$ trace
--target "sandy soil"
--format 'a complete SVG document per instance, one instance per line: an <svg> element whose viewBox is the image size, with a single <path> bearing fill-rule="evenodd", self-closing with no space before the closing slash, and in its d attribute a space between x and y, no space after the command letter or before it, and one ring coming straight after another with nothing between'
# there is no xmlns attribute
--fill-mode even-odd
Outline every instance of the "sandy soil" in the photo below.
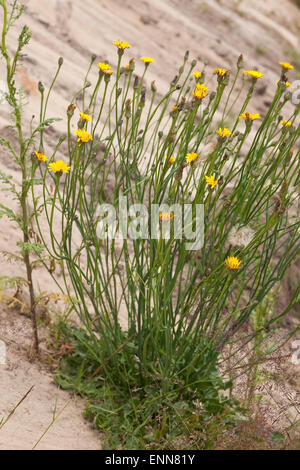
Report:
<svg viewBox="0 0 300 470"><path fill-rule="evenodd" d="M38 115L39 109L38 80L42 81L46 88L50 85L59 56L64 56L64 64L49 104L49 116L65 117L69 100L81 86L92 52L102 60L108 59L112 65L116 65L117 55L112 41L116 39L126 40L133 46L126 54L128 59L145 55L154 57L155 61L150 68L147 81L155 80L159 90L164 92L181 64L185 50L190 49L190 58L196 58L201 66L206 59L209 63L208 69L211 73L215 67L233 68L240 53L244 55L245 67L249 69L257 68L266 75L253 99L252 110L263 114L271 98L280 73L278 64L279 60L292 61L296 67L291 77L291 82L300 72L299 40L300 24L300 10L289 0L242 1L234 0L148 0L87 0L83 3L79 0L25 0L25 13L20 23L13 29L8 48L15 48L15 36L25 22L32 30L33 35L22 65L18 70L18 81L28 95L29 103L25 110L25 119L28 123L32 115ZM37 361L31 362L28 356L31 341L30 320L8 309L4 301L0 306L0 339L5 340L7 348L7 365L0 365L0 417L5 416L33 384L34 389L0 432L0 449L31 449L51 421L56 399L58 395L58 411L69 401L70 395L58 389L46 367ZM39 449L96 449L100 447L99 436L82 417L83 402L77 398L72 400L39 445ZM3 217L0 221L0 250L13 251L20 235L12 224ZM35 274L36 290L58 291L43 270ZM22 267L9 263L2 258L0 264L2 275L11 276L24 275ZM19 178L19 171L4 153L0 160L0 169L12 175L16 182ZM0 135L9 135L7 108L0 105ZM56 125L46 142L46 153L53 145L52 139L65 130L65 121ZM16 210L16 206L10 203L6 193L0 193L0 200ZM142 73L143 65L137 60L136 73ZM96 80L97 72L96 66L90 78ZM4 74L3 63L0 63L0 73ZM283 296L281 302L284 306L287 299Z"/></svg>

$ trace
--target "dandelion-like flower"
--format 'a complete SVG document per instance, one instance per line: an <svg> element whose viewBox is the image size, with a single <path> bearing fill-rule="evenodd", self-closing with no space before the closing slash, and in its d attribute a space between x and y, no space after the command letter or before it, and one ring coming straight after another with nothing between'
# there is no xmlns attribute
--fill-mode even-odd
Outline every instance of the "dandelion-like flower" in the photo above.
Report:
<svg viewBox="0 0 300 470"><path fill-rule="evenodd" d="M210 187L212 189L218 184L218 180L215 180L213 176L205 176L205 179L207 183Z"/></svg>
<svg viewBox="0 0 300 470"><path fill-rule="evenodd" d="M281 123L283 126L283 127L288 128L293 124L291 122L286 120L282 120Z"/></svg>
<svg viewBox="0 0 300 470"><path fill-rule="evenodd" d="M86 143L90 141L88 140L93 140L92 136L85 130L79 129L73 132L78 136L77 142L84 143Z"/></svg>
<svg viewBox="0 0 300 470"><path fill-rule="evenodd" d="M46 155L41 152L39 152L35 151L35 154L38 160L44 162L46 162L48 159Z"/></svg>
<svg viewBox="0 0 300 470"><path fill-rule="evenodd" d="M91 116L82 112L80 112L80 117L82 121L86 122L91 121Z"/></svg>
<svg viewBox="0 0 300 470"><path fill-rule="evenodd" d="M161 221L167 221L174 218L174 214L171 212L162 212L161 211L160 216Z"/></svg>
<svg viewBox="0 0 300 470"><path fill-rule="evenodd" d="M166 160L167 159L169 163L173 164L175 161L175 157L172 157L166 156Z"/></svg>
<svg viewBox="0 0 300 470"><path fill-rule="evenodd" d="M58 161L50 163L48 166L48 168L49 170L59 174L66 173L68 173L71 167L69 166L61 160L58 160Z"/></svg>
<svg viewBox="0 0 300 470"><path fill-rule="evenodd" d="M106 63L102 63L100 62L99 61L98 66L100 70L100 71L106 75L111 75L112 73L110 65Z"/></svg>
<svg viewBox="0 0 300 470"><path fill-rule="evenodd" d="M223 68L215 68L215 71L218 76L219 77L221 78L225 76L227 72L227 70Z"/></svg>
<svg viewBox="0 0 300 470"><path fill-rule="evenodd" d="M216 132L222 139L224 139L232 134L230 130L226 128L222 129L223 128L219 128Z"/></svg>
<svg viewBox="0 0 300 470"><path fill-rule="evenodd" d="M196 79L200 79L202 75L202 73L198 71L193 72L192 74L195 78Z"/></svg>
<svg viewBox="0 0 300 470"><path fill-rule="evenodd" d="M199 158L199 155L197 153L191 152L193 153L188 153L186 156L186 161L189 163L191 163L195 161Z"/></svg>
<svg viewBox="0 0 300 470"><path fill-rule="evenodd" d="M193 95L197 100L201 100L207 96L208 92L208 87L207 87L203 84L196 84L196 87L193 93Z"/></svg>
<svg viewBox="0 0 300 470"><path fill-rule="evenodd" d="M145 64L149 64L154 62L154 59L150 57L142 56L144 57L140 57L140 61L141 59Z"/></svg>
<svg viewBox="0 0 300 470"><path fill-rule="evenodd" d="M125 41L123 41L117 40L112 43L112 44L116 46L118 49L123 51L127 48L131 48L131 45L129 44Z"/></svg>
<svg viewBox="0 0 300 470"><path fill-rule="evenodd" d="M253 113L245 112L239 116L239 119L244 119L249 122L258 119L262 118L261 117L259 113Z"/></svg>
<svg viewBox="0 0 300 470"><path fill-rule="evenodd" d="M264 76L264 74L255 70L245 70L242 72L246 75L249 75L250 76L254 79L263 78Z"/></svg>
<svg viewBox="0 0 300 470"><path fill-rule="evenodd" d="M240 267L241 263L241 260L234 256L229 256L231 257L227 257L225 262L227 267L231 270L236 270Z"/></svg>
<svg viewBox="0 0 300 470"><path fill-rule="evenodd" d="M280 64L281 66L284 70L290 70L294 69L294 66L286 62L279 62L279 66Z"/></svg>

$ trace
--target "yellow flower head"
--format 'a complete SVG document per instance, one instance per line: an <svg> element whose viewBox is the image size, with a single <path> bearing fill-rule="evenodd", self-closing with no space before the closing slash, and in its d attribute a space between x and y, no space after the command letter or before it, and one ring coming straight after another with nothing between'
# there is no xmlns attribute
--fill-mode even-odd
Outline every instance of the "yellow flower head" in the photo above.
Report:
<svg viewBox="0 0 300 470"><path fill-rule="evenodd" d="M261 117L259 113L253 113L245 112L239 116L239 119L244 119L249 122L258 119L262 118Z"/></svg>
<svg viewBox="0 0 300 470"><path fill-rule="evenodd" d="M286 62L281 62L278 64L282 66L281 67L285 70L290 70L294 69L294 66Z"/></svg>
<svg viewBox="0 0 300 470"><path fill-rule="evenodd" d="M211 188L212 189L218 184L218 180L215 180L213 176L205 176L205 179L207 183Z"/></svg>
<svg viewBox="0 0 300 470"><path fill-rule="evenodd" d="M90 121L91 121L91 116L82 112L80 112L80 116L81 120L85 122Z"/></svg>
<svg viewBox="0 0 300 470"><path fill-rule="evenodd" d="M48 168L49 170L54 172L55 173L68 173L71 167L69 166L61 160L58 160L58 161L50 163L48 166Z"/></svg>
<svg viewBox="0 0 300 470"><path fill-rule="evenodd" d="M227 257L225 262L227 267L232 270L237 270L239 268L241 264L241 260L234 256L230 256L232 257Z"/></svg>
<svg viewBox="0 0 300 470"><path fill-rule="evenodd" d="M175 157L172 157L166 156L166 160L167 159L169 163L173 164L175 161Z"/></svg>
<svg viewBox="0 0 300 470"><path fill-rule="evenodd" d="M74 131L75 135L76 133L78 137L77 142L84 143L86 143L90 141L88 140L93 140L92 136L85 130L79 129L76 131Z"/></svg>
<svg viewBox="0 0 300 470"><path fill-rule="evenodd" d="M291 83L287 81L285 84L286 89L287 88L291 86Z"/></svg>
<svg viewBox="0 0 300 470"><path fill-rule="evenodd" d="M231 131L229 129L225 128L224 129L218 128L220 129L216 130L216 134L217 132L221 138L224 139L229 136L231 135Z"/></svg>
<svg viewBox="0 0 300 470"><path fill-rule="evenodd" d="M254 79L256 79L264 77L264 73L263 75L262 73L255 70L245 70L242 72L246 75L247 75L251 76Z"/></svg>
<svg viewBox="0 0 300 470"><path fill-rule="evenodd" d="M107 75L111 75L112 73L111 68L108 63L103 63L99 62L98 65L99 68L101 72Z"/></svg>
<svg viewBox="0 0 300 470"><path fill-rule="evenodd" d="M283 126L283 127L287 128L291 126L292 124L290 121L282 120L281 123Z"/></svg>
<svg viewBox="0 0 300 470"><path fill-rule="evenodd" d="M118 40L116 42L115 40L112 44L116 46L119 50L123 50L123 51L127 48L131 48L131 44L130 46L126 41L122 41Z"/></svg>
<svg viewBox="0 0 300 470"><path fill-rule="evenodd" d="M36 156L39 161L41 161L46 162L48 160L47 156L40 152L35 151Z"/></svg>
<svg viewBox="0 0 300 470"><path fill-rule="evenodd" d="M178 110L178 106L176 105L175 104L172 108L172 112L174 112L174 113Z"/></svg>
<svg viewBox="0 0 300 470"><path fill-rule="evenodd" d="M219 78L220 76L221 78L224 77L227 72L227 70L223 68L215 68L215 71Z"/></svg>
<svg viewBox="0 0 300 470"><path fill-rule="evenodd" d="M174 218L174 214L170 212L161 212L160 215L160 219L163 221L167 221Z"/></svg>
<svg viewBox="0 0 300 470"><path fill-rule="evenodd" d="M140 57L140 61L141 60L146 64L148 64L154 62L154 59L150 57L148 57L142 56L144 57Z"/></svg>
<svg viewBox="0 0 300 470"><path fill-rule="evenodd" d="M197 71L196 71L191 74L197 79L201 78L202 74L201 72Z"/></svg>
<svg viewBox="0 0 300 470"><path fill-rule="evenodd" d="M186 161L189 163L191 163L195 161L199 158L199 155L197 153L191 152L193 153L188 153L186 156Z"/></svg>
<svg viewBox="0 0 300 470"><path fill-rule="evenodd" d="M196 87L193 93L193 96L198 100L200 100L206 97L208 93L208 87L207 87L203 84L196 84Z"/></svg>

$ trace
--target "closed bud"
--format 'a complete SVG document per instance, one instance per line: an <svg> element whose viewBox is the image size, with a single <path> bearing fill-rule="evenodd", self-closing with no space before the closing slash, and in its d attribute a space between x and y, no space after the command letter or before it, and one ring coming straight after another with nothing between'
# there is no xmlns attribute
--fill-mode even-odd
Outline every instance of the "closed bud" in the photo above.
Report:
<svg viewBox="0 0 300 470"><path fill-rule="evenodd" d="M38 84L38 88L41 94L45 93L44 92L44 87L41 81L39 81Z"/></svg>
<svg viewBox="0 0 300 470"><path fill-rule="evenodd" d="M244 67L243 62L243 55L241 54L238 59L237 62L237 68L240 69Z"/></svg>
<svg viewBox="0 0 300 470"><path fill-rule="evenodd" d="M58 62L59 67L61 67L63 64L63 59L64 61L63 57L59 57Z"/></svg>

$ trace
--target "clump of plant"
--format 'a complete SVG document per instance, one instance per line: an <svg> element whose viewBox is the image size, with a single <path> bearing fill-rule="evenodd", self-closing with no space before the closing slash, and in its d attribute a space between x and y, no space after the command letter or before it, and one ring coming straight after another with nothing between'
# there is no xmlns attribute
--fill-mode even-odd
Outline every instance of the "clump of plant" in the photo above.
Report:
<svg viewBox="0 0 300 470"><path fill-rule="evenodd" d="M147 432L163 440L191 423L203 430L212 416L223 416L228 425L243 419L238 404L227 393L236 377L220 373L220 352L234 341L259 345L264 331L272 328L299 300L299 285L289 304L281 314L265 313L261 305L299 254L299 156L298 143L300 127L297 121L299 107L287 111L289 100L287 72L293 66L282 62L273 100L263 117L248 106L257 82L263 79L263 73L243 69L243 58L239 57L233 78L228 70L217 67L208 84L206 67L196 70L196 61L189 62L188 53L165 94L159 95L154 81L147 87L147 72L154 59L143 56L144 70L142 76L135 75L135 59L124 62L124 55L131 47L126 41L114 41L117 52L116 68L101 60L96 66L94 55L81 90L71 101L66 112L67 152L62 159L56 157L62 141L54 143L51 158L40 151L32 171L39 171L42 191L31 183L34 211L40 239L48 254L61 269L65 289L80 322L77 326L61 325L68 341L72 341L73 351L62 362L58 383L90 398L87 414L108 437L111 446L120 445L125 448L144 448L147 443ZM42 143L47 103L52 84L45 101L42 85L39 136ZM91 68L98 68L98 78L92 87L88 79ZM41 228L41 217L49 224L47 232ZM254 330L249 334L245 328L254 320ZM229 118L238 105L233 120Z"/></svg>

